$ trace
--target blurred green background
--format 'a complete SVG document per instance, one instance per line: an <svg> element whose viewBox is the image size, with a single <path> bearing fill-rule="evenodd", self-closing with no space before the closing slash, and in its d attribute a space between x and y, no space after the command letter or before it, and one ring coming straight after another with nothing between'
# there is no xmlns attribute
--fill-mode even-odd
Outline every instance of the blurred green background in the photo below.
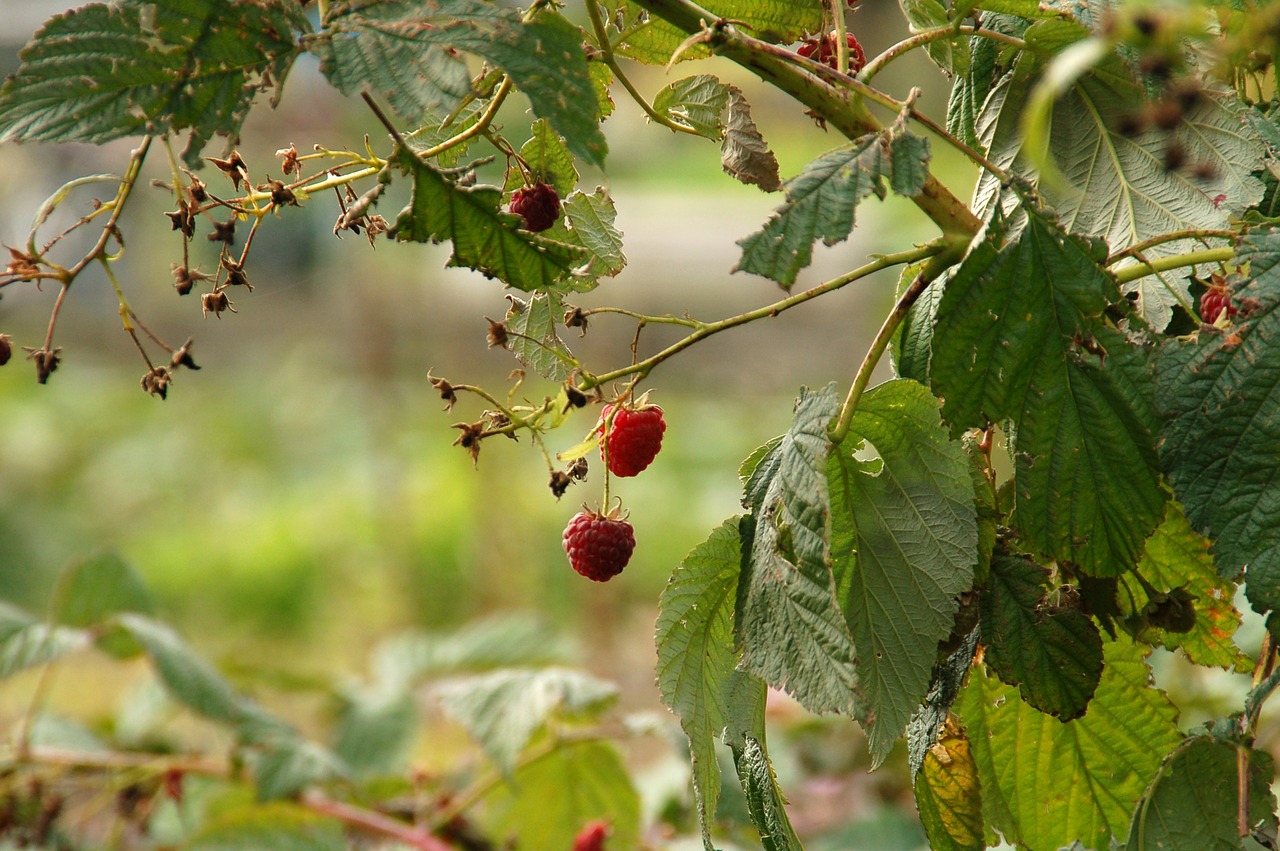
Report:
<svg viewBox="0 0 1280 851"><path fill-rule="evenodd" d="M663 366L643 385L665 409L668 427L663 454L641 477L613 483L630 513L639 547L625 574L604 586L572 573L559 544L562 528L581 503L601 500L598 470L557 502L546 487L546 466L529 442L488 441L474 470L450 424L477 418L482 406L466 395L446 414L426 372L504 393L513 358L485 345L486 316L500 318L507 306L501 286L466 270L444 269L447 249L332 236L337 207L324 195L263 224L248 262L254 292L233 292L237 313L202 319L197 294L180 299L171 288L170 264L181 260L181 239L161 213L173 205L166 190L141 187L122 222L128 251L116 268L132 306L153 331L173 344L193 335L200 372L180 372L165 402L145 395L137 383L145 368L118 320L116 300L102 274L90 271L74 286L57 328L65 362L45 387L19 355L0 372L0 597L40 611L60 568L92 552L113 547L142 571L168 617L206 654L271 699L263 671L330 680L361 673L376 642L407 628L444 629L484 616L530 611L576 644L583 667L620 685L624 712L663 712L654 683L653 627L659 595L674 565L724 518L740 511L737 465L753 448L786 428L798 387L848 381L889 304L897 275L886 273L785 314L709 340ZM618 89L617 111L604 125L611 149L607 174L584 174L580 189L605 184L616 202L630 264L619 276L574 303L715 319L771 302L781 296L774 283L731 272L737 240L760 227L780 200L723 175L717 145L650 125ZM867 755L852 724L808 717L781 699L775 709L781 781L814 848L911 848L920 843L902 765L866 777ZM291 74L279 110L258 109L238 145L256 182L278 173L278 148L359 148L366 132L384 152L381 129L359 102L339 99L305 56ZM38 203L73 175L122 171L130 145L0 146L0 242L20 246ZM672 70L634 68L637 85L649 95L684 73L714 73L742 87L786 177L841 140L733 66L714 60ZM855 267L871 252L899 250L931 236L927 221L906 203L892 199L862 206L853 239L818 253L796 288L805 288ZM0 299L0 329L19 345L39 346L56 292L13 284ZM598 316L584 339L569 331L565 341L596 372L626 364L635 324L619 317ZM103 712L129 684L116 664L97 674L87 661L82 676L57 682L54 697L86 719ZM896 96L921 85L925 111L943 114L947 84L921 55L892 65L879 81ZM43 17L67 5L0 0L2 73L15 69L17 49ZM869 56L904 36L895 4L865 4L855 20ZM0 688L0 719L10 723L31 699L29 677ZM964 198L973 173L935 143L938 172ZM548 438L552 452L575 445L596 421L589 408ZM527 105L514 98L499 120L518 148ZM636 771L673 771L677 753L636 752ZM649 326L639 340L646 354L675 339L671 329ZM211 269L216 250L197 233L192 256ZM377 209L390 219L405 201L396 186ZM519 392L537 401L554 389L532 377ZM418 748L424 763L447 758L427 736ZM90 193L68 202L63 221L89 210ZM168 176L157 149L144 178Z"/></svg>

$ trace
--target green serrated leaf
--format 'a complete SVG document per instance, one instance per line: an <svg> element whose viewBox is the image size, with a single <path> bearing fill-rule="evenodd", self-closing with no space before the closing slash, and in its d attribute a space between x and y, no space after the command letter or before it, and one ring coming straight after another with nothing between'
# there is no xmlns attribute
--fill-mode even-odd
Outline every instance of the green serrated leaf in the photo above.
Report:
<svg viewBox="0 0 1280 851"><path fill-rule="evenodd" d="M724 130L723 115L729 104L730 88L713 75L704 74L678 80L665 87L654 96L653 107L658 114L707 138L718 141L722 138Z"/></svg>
<svg viewBox="0 0 1280 851"><path fill-rule="evenodd" d="M1156 397L1166 424L1161 433L1161 460L1193 529L1211 539L1219 575L1233 578L1247 567L1246 588L1251 603L1260 612L1280 608L1280 491L1275 486L1280 473L1280 341L1280 231L1268 231L1245 237L1235 262L1248 265L1249 280L1234 297L1253 299L1257 308L1238 318L1239 324L1228 333L1202 332L1190 339L1166 341L1156 361Z"/></svg>
<svg viewBox="0 0 1280 851"><path fill-rule="evenodd" d="M978 646L981 631L974 629L961 641L960 646L936 667L930 688L908 725L907 729L909 766L913 777L918 774L931 747L936 744L944 730L951 709L967 676Z"/></svg>
<svg viewBox="0 0 1280 851"><path fill-rule="evenodd" d="M184 851L243 851L250 848L266 851L343 851L348 847L341 823L333 819L318 815L300 805L277 801L250 807L242 807L218 813L203 823L183 845Z"/></svg>
<svg viewBox="0 0 1280 851"><path fill-rule="evenodd" d="M945 287L946 275L937 278L930 283L912 305L893 337L890 350L897 377L911 379L928 386L934 318ZM901 295L924 268L927 261L903 267L896 288L895 299Z"/></svg>
<svg viewBox="0 0 1280 851"><path fill-rule="evenodd" d="M385 98L402 117L416 125L431 110L452 111L471 90L471 77L465 64L450 48L449 34L453 28L503 22L509 15L479 2L435 2L431 0L355 0L335 5L325 19L323 29L305 42L308 49L321 60L321 71L334 87L347 96L366 89L379 98Z"/></svg>
<svg viewBox="0 0 1280 851"><path fill-rule="evenodd" d="M1016 426L1016 525L1027 544L1049 557L1069 560L1094 576L1116 575L1138 562L1146 538L1162 518L1164 502L1153 445L1152 392L1147 374L1147 352L1104 324L1100 316L1109 303L1120 300L1114 281L1097 266L1106 248L1098 243L1070 236L1041 214L1032 210L1020 235L1003 244L1002 225L972 251L948 282L937 311L930 370L934 390L945 399L944 414L956 431L1012 418Z"/></svg>
<svg viewBox="0 0 1280 851"><path fill-rule="evenodd" d="M263 801L292 797L312 785L344 776L347 770L337 756L323 746L290 733L257 742L258 748L252 756L251 764L257 787L257 799Z"/></svg>
<svg viewBox="0 0 1280 851"><path fill-rule="evenodd" d="M1027 557L997 550L991 565L991 581L980 597L982 634L988 666L1007 684L1019 687L1022 699L1038 710L1066 721L1083 716L1100 680L1103 666L1102 640L1096 624L1084 613L1075 609L1053 610L1043 601L1049 589L1047 571Z"/></svg>
<svg viewBox="0 0 1280 851"><path fill-rule="evenodd" d="M755 489L760 499L751 502L755 524L739 595L738 634L744 648L742 666L771 684L788 691L813 712L837 710L853 716L859 703L854 647L837 599L828 554L830 512L826 468L831 446L826 430L838 407L833 385L821 391L802 391L792 427L777 448L777 464L757 466Z"/></svg>
<svg viewBox="0 0 1280 851"><path fill-rule="evenodd" d="M49 626L36 620L25 612L0 600L0 679L5 679L24 669L49 662L89 645L91 636L80 630Z"/></svg>
<svg viewBox="0 0 1280 851"><path fill-rule="evenodd" d="M741 746L734 747L735 766L743 787L752 821L759 832L761 843L765 851L802 851L802 846L791 825L785 809L785 802L778 787L771 763L762 743L753 736L746 736Z"/></svg>
<svg viewBox="0 0 1280 851"><path fill-rule="evenodd" d="M822 6L817 0L717 0L702 6L721 18L735 21L756 37L775 44L789 44L795 42L805 33L819 32L823 27ZM610 0L606 5L609 21L617 23L610 33L619 54L648 64L666 65L689 35L655 15L649 15L633 3L622 0ZM680 59L706 58L710 51L704 46L695 46L681 54ZM618 29L625 34L625 38L617 41Z"/></svg>
<svg viewBox="0 0 1280 851"><path fill-rule="evenodd" d="M1061 180L1040 182L1038 189L1047 205L1059 212L1065 228L1076 233L1101 236L1116 250L1175 230L1227 228L1229 216L1259 202L1264 187L1254 173L1262 167L1263 147L1255 133L1241 122L1243 108L1233 94L1204 91L1171 129L1153 127L1135 134L1122 132L1146 107L1145 93L1119 55L1112 53L1073 83L1054 103L1043 135L1048 141L1047 155L1060 171ZM979 145L995 163L1035 182L1039 176L1024 145L1023 108L1046 62L1089 36L1088 26L1066 18L1038 21L1022 35L1032 48L1019 54L1016 71L995 84L975 121L981 131ZM1156 330L1163 330L1171 320L1173 306L1191 303L1187 281L1179 275L1150 276L1134 283L1140 315ZM975 191L975 209L987 214L1012 200L997 178L984 172ZM1192 240L1174 240L1144 251L1147 260L1188 251L1200 246ZM1196 171L1163 168L1163 154L1178 145L1186 161L1204 166ZM1195 176L1210 166L1214 173L1210 180Z"/></svg>
<svg viewBox="0 0 1280 851"><path fill-rule="evenodd" d="M572 192L578 181L578 173L574 165L573 158L563 140L551 127L545 119L538 119L532 124L530 137L521 147L520 154L532 173L532 180L551 185L563 199ZM525 185L523 172L519 169L512 169L508 174L504 190L508 192Z"/></svg>
<svg viewBox="0 0 1280 851"><path fill-rule="evenodd" d="M1194 737L1186 740L1167 757L1135 810L1125 851L1233 851L1247 847L1239 831L1242 756L1248 763L1246 825L1251 829L1269 829L1273 835L1276 827L1276 801L1271 789L1274 773L1272 756L1264 752L1208 737Z"/></svg>
<svg viewBox="0 0 1280 851"><path fill-rule="evenodd" d="M588 821L603 820L610 824L608 844L620 848L640 848L640 801L618 752L611 744L597 740L560 745L521 766L515 773L511 783L498 786L485 798L487 835L516 838L519 848L538 849L567 849L572 847L575 836Z"/></svg>
<svg viewBox="0 0 1280 851"><path fill-rule="evenodd" d="M915 781L915 798L922 823L927 833L932 851L979 851L987 846L984 840L980 786L977 768L968 739L962 730L951 727L939 737L937 744L930 748Z"/></svg>
<svg viewBox="0 0 1280 851"><path fill-rule="evenodd" d="M776 157L766 144L758 128L751 117L749 105L739 89L730 86L730 96L721 155L722 170L745 184L759 186L764 192L775 192L783 188Z"/></svg>
<svg viewBox="0 0 1280 851"><path fill-rule="evenodd" d="M602 277L613 277L623 270L627 261L623 251L622 235L615 223L617 213L614 203L607 190L599 186L591 193L575 192L566 198L562 206L565 226L562 232L553 229L553 233L562 234L563 240L586 250L588 258L583 281L593 282ZM591 288L585 284L572 288L582 290Z"/></svg>
<svg viewBox="0 0 1280 851"><path fill-rule="evenodd" d="M446 172L435 168L403 148L394 158L400 169L413 177L413 194L410 202L397 217L394 227L397 240L437 243L450 239L454 247L449 265L469 267L519 289L530 291L548 291L568 288L566 281L576 276L574 268L583 258L584 252L575 246L551 240L524 230L520 218L500 210L501 190L491 186L462 186Z"/></svg>
<svg viewBox="0 0 1280 851"><path fill-rule="evenodd" d="M930 41L924 45L926 52L932 61L948 74L962 74L969 68L969 40L957 34L954 38ZM946 26L952 23L948 10L941 0L898 0L909 22L912 32L920 32Z"/></svg>
<svg viewBox="0 0 1280 851"><path fill-rule="evenodd" d="M960 593L971 589L977 556L977 525L967 459L957 441L952 441L941 421L938 402L921 384L907 380L894 380L867 391L860 400L844 443L831 452L826 471L831 498L831 558L840 600L857 653L859 679L874 764L883 760L929 689L939 643L951 634ZM866 440L880 456L877 462L858 461L854 454Z"/></svg>
<svg viewBox="0 0 1280 851"><path fill-rule="evenodd" d="M509 614L500 618L478 621L453 631L437 633L404 633L383 642L374 652L373 667L378 683L405 689L426 678L463 673L474 673L515 666L539 666L561 664L568 660L569 652L565 642L538 620L517 614Z"/></svg>
<svg viewBox="0 0 1280 851"><path fill-rule="evenodd" d="M297 4L248 0L175 0L159 4L131 0L117 5L93 4L51 18L21 52L22 66L0 89L0 141L103 142L131 135L192 132L185 156L191 165L214 132L235 138L262 84L282 82L299 51L293 34L310 29Z"/></svg>
<svg viewBox="0 0 1280 851"><path fill-rule="evenodd" d="M854 227L856 206L870 194L885 198L887 183L894 187L915 185L925 165L916 158L923 152L927 157L927 146L907 144L891 138L886 131L866 135L809 163L801 174L785 182L786 202L778 208L762 230L738 241L744 253L735 271L744 271L770 278L786 288L794 284L798 273L812 262L813 243L820 239L828 247L846 239Z"/></svg>
<svg viewBox="0 0 1280 851"><path fill-rule="evenodd" d="M563 313L563 303L556 294L537 293L527 301L512 299L505 320L509 332L513 332L510 341L511 351L521 363L543 377L553 381L562 381L569 377L574 358L556 332L557 325Z"/></svg>
<svg viewBox="0 0 1280 851"><path fill-rule="evenodd" d="M741 545L736 516L714 530L708 540L691 551L676 569L661 596L656 635L658 685L664 701L679 718L690 743L695 794L705 843L709 843L719 795L721 778L714 740L721 736L729 720L725 704L729 695L728 681L746 675L736 670L737 655L733 635L733 608L740 569Z"/></svg>
<svg viewBox="0 0 1280 851"><path fill-rule="evenodd" d="M51 608L52 620L68 626L85 627L100 625L112 615L122 612L153 613L153 600L141 577L131 565L114 552L108 551L90 557L69 567L62 573L54 590ZM142 652L142 648L118 627L101 629L95 641L99 648L119 658L128 658Z"/></svg>
<svg viewBox="0 0 1280 851"><path fill-rule="evenodd" d="M1160 593L1182 588L1193 598L1194 624L1190 630L1179 632L1152 628L1146 638L1152 643L1161 643L1170 650L1181 649L1188 659L1200 665L1214 665L1242 672L1251 670L1252 664L1235 643L1234 637L1242 622L1240 613L1233 604L1236 584L1219 578L1209 551L1210 542L1193 531L1180 505L1170 500L1165 519L1148 540L1137 572ZM1130 593L1118 595L1122 611L1126 615L1141 614L1150 602L1150 596L1143 585L1127 581Z"/></svg>
<svg viewBox="0 0 1280 851"><path fill-rule="evenodd" d="M546 120L555 131L564 138L570 151L592 165L603 166L608 145L599 126L602 120L595 87L590 76L583 46L584 32L557 12L544 10L531 22L521 23L515 10L510 10L504 24L481 27L458 27L448 32L448 40L454 47L474 53L502 68L511 78L517 89L528 97L535 115ZM493 6L478 4L488 12Z"/></svg>
<svg viewBox="0 0 1280 851"><path fill-rule="evenodd" d="M1183 739L1176 726L1177 711L1164 694L1152 687L1143 648L1124 639L1106 646L1104 674L1086 715L1066 724L1023 703L1014 689L975 668L955 707L969 735L981 785L983 811L990 841L998 830L1006 841L1037 851L1054 851L1079 839L1088 848L1107 848L1112 837L1122 838L1128 830L1131 811L1160 764L1160 759Z"/></svg>
<svg viewBox="0 0 1280 851"><path fill-rule="evenodd" d="M332 751L358 777L397 773L404 768L419 727L418 711L412 694L406 690L385 688L364 690L346 695L338 715L338 722Z"/></svg>
<svg viewBox="0 0 1280 851"><path fill-rule="evenodd" d="M611 684L576 671L559 668L501 670L479 676L452 681L439 687L441 707L474 737L505 774L514 772L517 758L531 739L552 717L582 714L597 714L616 700L618 690Z"/></svg>

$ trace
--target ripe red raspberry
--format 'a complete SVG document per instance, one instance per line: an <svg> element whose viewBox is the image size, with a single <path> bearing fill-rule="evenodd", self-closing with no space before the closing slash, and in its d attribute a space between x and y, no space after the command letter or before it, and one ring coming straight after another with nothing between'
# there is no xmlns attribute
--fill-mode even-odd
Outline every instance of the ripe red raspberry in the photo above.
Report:
<svg viewBox="0 0 1280 851"><path fill-rule="evenodd" d="M1203 321L1208 324L1212 324L1225 312L1229 319L1235 316L1240 312L1231 302L1231 292L1225 287L1212 287L1201 297L1200 310Z"/></svg>
<svg viewBox="0 0 1280 851"><path fill-rule="evenodd" d="M572 851L604 851L604 844L608 831L608 823L601 821L593 821L586 824L575 837Z"/></svg>
<svg viewBox="0 0 1280 851"><path fill-rule="evenodd" d="M510 204L510 211L524 218L526 229L532 232L540 232L549 229L560 216L561 208L560 198L554 188L544 183L537 183L532 186L519 189L513 192Z"/></svg>
<svg viewBox="0 0 1280 851"><path fill-rule="evenodd" d="M796 51L802 57L814 59L836 69L838 54L836 43L837 35L834 31L821 38L806 38ZM866 64L865 52L856 37L851 33L846 33L849 58L849 74L857 74Z"/></svg>
<svg viewBox="0 0 1280 851"><path fill-rule="evenodd" d="M608 429L601 447L602 458L606 460L609 471L618 477L634 477L649 466L661 449L662 438L666 428L662 410L659 406L646 405L636 409L620 408L612 416L612 422L609 426L609 417L615 406L610 405L605 407L600 427Z"/></svg>
<svg viewBox="0 0 1280 851"><path fill-rule="evenodd" d="M630 523L612 515L604 515L589 510L585 509L571 518L563 534L563 545L572 566L576 572L594 581L606 581L621 572L629 561L635 546L634 532Z"/></svg>

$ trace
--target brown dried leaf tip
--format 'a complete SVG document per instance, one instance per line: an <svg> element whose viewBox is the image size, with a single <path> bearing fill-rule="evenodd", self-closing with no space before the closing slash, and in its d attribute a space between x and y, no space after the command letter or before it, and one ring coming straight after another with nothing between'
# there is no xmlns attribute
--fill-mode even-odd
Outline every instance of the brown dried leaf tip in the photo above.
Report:
<svg viewBox="0 0 1280 851"><path fill-rule="evenodd" d="M193 342L193 338L188 338L186 342L178 349L172 353L171 361L169 367L171 371L181 366L191 370L197 371L201 369L194 361L191 354L191 349Z"/></svg>
<svg viewBox="0 0 1280 851"><path fill-rule="evenodd" d="M490 323L487 333L488 347L497 347L505 349L508 347L509 339L506 325L502 322L497 322L486 316L485 319Z"/></svg>
<svg viewBox="0 0 1280 851"><path fill-rule="evenodd" d="M6 245L12 258L6 268L6 274L11 275L18 280L31 280L37 277L40 272L38 260L35 256Z"/></svg>
<svg viewBox="0 0 1280 851"><path fill-rule="evenodd" d="M292 143L288 148L276 150L275 155L282 158L282 162L281 171L287 176L292 173L301 174L301 168L299 160L299 155L295 145Z"/></svg>
<svg viewBox="0 0 1280 851"><path fill-rule="evenodd" d="M186 199L180 199L178 203L178 210L166 212L165 216L171 219L172 226L171 230L181 231L185 239L193 238L195 230L195 216Z"/></svg>
<svg viewBox="0 0 1280 851"><path fill-rule="evenodd" d="M175 279L174 286L179 295L185 295L189 294L197 282L212 279L212 276L180 264L171 264L172 272Z"/></svg>
<svg viewBox="0 0 1280 851"><path fill-rule="evenodd" d="M473 465L478 464L478 457L480 450L480 441L484 437L486 424L483 420L475 423L456 423L453 428L461 429L461 433L452 445L464 447L473 459Z"/></svg>
<svg viewBox="0 0 1280 851"><path fill-rule="evenodd" d="M580 307L569 305L565 305L568 309L564 317L564 325L569 328L580 328L580 336L585 336L588 325L588 317L589 313Z"/></svg>
<svg viewBox="0 0 1280 851"><path fill-rule="evenodd" d="M187 171L190 181L186 188L186 193L190 202L193 207L208 200L207 185L197 176L193 173Z"/></svg>
<svg viewBox="0 0 1280 851"><path fill-rule="evenodd" d="M61 361L61 347L56 347L51 350L47 348L37 349L24 347L28 354L27 359L34 361L36 367L38 384L46 384L50 375L57 370Z"/></svg>
<svg viewBox="0 0 1280 851"><path fill-rule="evenodd" d="M220 318L220 314L226 310L236 313L233 303L221 288L202 295L202 313L206 318L209 313L213 313L215 317Z"/></svg>
<svg viewBox="0 0 1280 851"><path fill-rule="evenodd" d="M300 206L294 193L286 184L279 180L271 179L266 184L261 184L257 187L258 191L270 191L271 201L278 208L284 206Z"/></svg>
<svg viewBox="0 0 1280 851"><path fill-rule="evenodd" d="M232 181L234 187L238 192L242 181L246 189L249 185L248 180L248 171L247 166L238 151L233 151L226 160L210 157L205 158L227 175Z"/></svg>
<svg viewBox="0 0 1280 851"><path fill-rule="evenodd" d="M454 386L445 379L432 376L429 370L427 377L429 381L440 393L441 397L446 403L444 409L446 411L451 411L453 406L457 402L457 398Z"/></svg>
<svg viewBox="0 0 1280 851"><path fill-rule="evenodd" d="M574 479L578 481L583 481L587 478L589 466L587 459L584 457L577 459L570 464L567 469L568 474Z"/></svg>
<svg viewBox="0 0 1280 851"><path fill-rule="evenodd" d="M236 220L234 216L223 222L213 222L214 231L206 237L211 242L222 242L228 245L233 244L236 224Z"/></svg>
<svg viewBox="0 0 1280 851"><path fill-rule="evenodd" d="M562 471L552 471L550 478L549 487L555 497L558 499L562 497L574 480L566 473Z"/></svg>
<svg viewBox="0 0 1280 851"><path fill-rule="evenodd" d="M153 367L141 378L141 386L145 391L154 396L159 396L162 400L167 398L167 389L170 382L170 373L167 367Z"/></svg>
<svg viewBox="0 0 1280 851"><path fill-rule="evenodd" d="M241 263L229 257L224 256L219 263L227 273L227 284L233 286L244 286L248 291L252 292L253 288L249 283L245 272Z"/></svg>

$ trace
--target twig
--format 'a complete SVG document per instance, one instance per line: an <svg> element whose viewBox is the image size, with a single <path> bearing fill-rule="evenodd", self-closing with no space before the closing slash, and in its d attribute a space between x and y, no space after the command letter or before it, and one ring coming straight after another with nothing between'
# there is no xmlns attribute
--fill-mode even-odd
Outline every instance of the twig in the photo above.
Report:
<svg viewBox="0 0 1280 851"><path fill-rule="evenodd" d="M414 827L380 813L328 798L319 793L310 792L302 795L301 804L311 811L334 818L352 827L396 840L420 851L455 851L454 846L445 842L422 829Z"/></svg>

